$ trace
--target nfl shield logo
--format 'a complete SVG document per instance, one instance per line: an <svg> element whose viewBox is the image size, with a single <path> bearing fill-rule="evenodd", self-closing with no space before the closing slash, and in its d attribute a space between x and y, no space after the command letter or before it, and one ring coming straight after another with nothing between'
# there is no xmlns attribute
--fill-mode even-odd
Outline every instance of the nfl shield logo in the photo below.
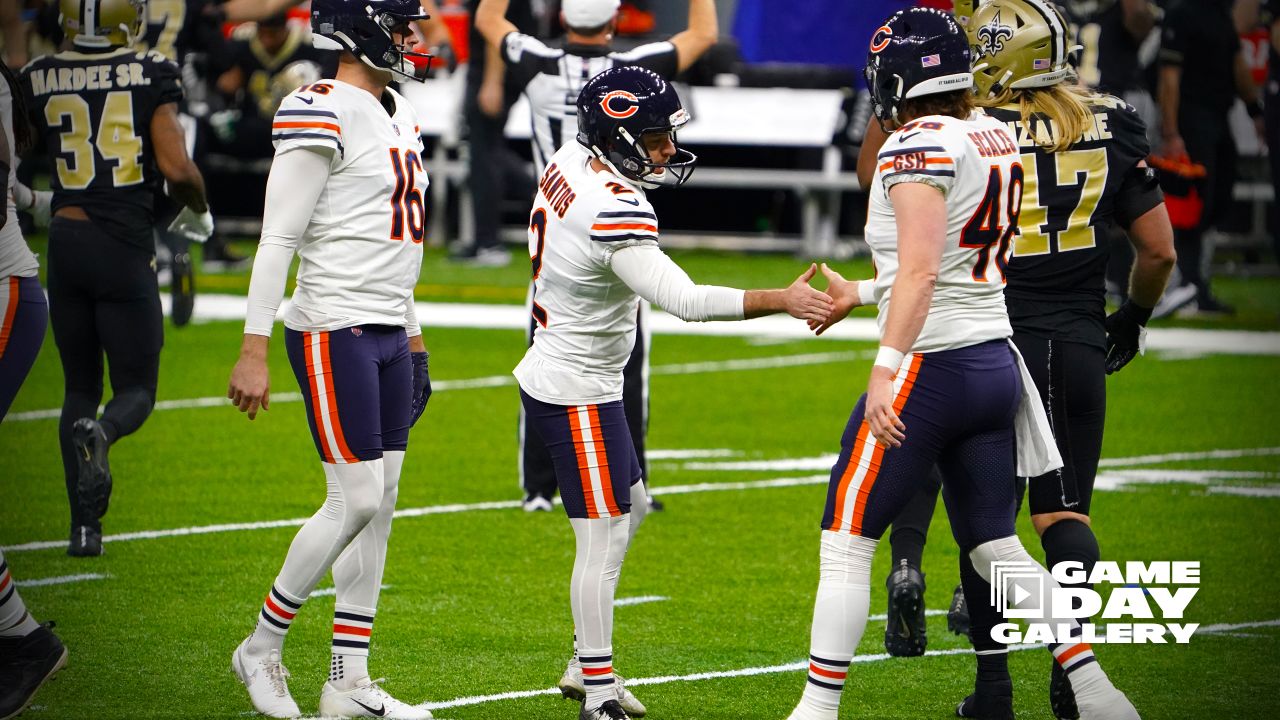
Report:
<svg viewBox="0 0 1280 720"><path fill-rule="evenodd" d="M935 67L940 65L940 58L939 54L932 54L921 58L922 67Z"/></svg>
<svg viewBox="0 0 1280 720"><path fill-rule="evenodd" d="M362 329L358 327L351 328L351 332L354 336L358 337L362 336Z"/></svg>

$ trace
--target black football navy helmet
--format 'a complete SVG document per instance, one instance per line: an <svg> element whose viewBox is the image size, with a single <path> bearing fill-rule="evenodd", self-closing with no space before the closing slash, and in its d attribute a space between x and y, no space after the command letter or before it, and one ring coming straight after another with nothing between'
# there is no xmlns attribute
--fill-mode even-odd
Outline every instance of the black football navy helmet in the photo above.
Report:
<svg viewBox="0 0 1280 720"><path fill-rule="evenodd" d="M928 8L912 8L895 13L873 33L864 75L874 104L874 111L883 128L887 122L901 124L898 114L905 99L971 88L973 84L968 37L951 14Z"/></svg>
<svg viewBox="0 0 1280 720"><path fill-rule="evenodd" d="M397 77L403 80L424 81L430 69L430 54L410 52L409 46L395 42L392 31L412 33L408 23L428 19L418 0L311 0L311 20L313 33L333 40L370 66L391 71ZM412 57L428 59L421 67L413 65Z"/></svg>
<svg viewBox="0 0 1280 720"><path fill-rule="evenodd" d="M669 133L674 144L676 131L690 119L677 94L668 82L652 71L634 66L624 66L609 69L591 78L583 88L577 101L578 141L615 172L648 188L675 187L685 182L693 172L697 159L693 153L676 146L676 154L666 163L654 162L643 143L642 136L648 133Z"/></svg>

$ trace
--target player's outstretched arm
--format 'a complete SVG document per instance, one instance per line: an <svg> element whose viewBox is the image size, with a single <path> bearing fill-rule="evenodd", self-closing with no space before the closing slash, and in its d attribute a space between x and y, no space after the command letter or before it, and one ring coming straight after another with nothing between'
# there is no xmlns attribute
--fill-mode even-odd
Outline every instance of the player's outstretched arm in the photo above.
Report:
<svg viewBox="0 0 1280 720"><path fill-rule="evenodd" d="M853 308L874 303L874 280L848 281L841 274L822 263L820 269L829 284L826 291L833 303L831 314L825 321L809 320L807 325L817 335L821 335L832 326L845 318Z"/></svg>
<svg viewBox="0 0 1280 720"><path fill-rule="evenodd" d="M676 48L678 72L682 72L693 64L718 41L718 20L714 0L689 0L689 16L687 29L672 37L670 41Z"/></svg>
<svg viewBox="0 0 1280 720"><path fill-rule="evenodd" d="M185 139L185 132L178 118L176 103L169 102L160 105L155 109L150 126L150 136L158 169L168 182L170 194L181 203L195 212L202 214L208 211L203 178L195 163L187 153Z"/></svg>
<svg viewBox="0 0 1280 720"><path fill-rule="evenodd" d="M812 263L788 288L771 290L747 290L744 296L744 317L748 319L781 312L785 312L796 318L821 323L829 320L833 307L832 298L825 293L810 286L809 282L817 272L817 265Z"/></svg>

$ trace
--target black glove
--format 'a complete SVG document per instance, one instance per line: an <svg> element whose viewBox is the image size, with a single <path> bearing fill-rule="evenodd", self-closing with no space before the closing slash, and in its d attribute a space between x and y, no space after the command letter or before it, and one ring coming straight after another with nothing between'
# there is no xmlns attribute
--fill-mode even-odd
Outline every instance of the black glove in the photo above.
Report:
<svg viewBox="0 0 1280 720"><path fill-rule="evenodd" d="M1117 372L1125 366L1138 354L1142 351L1142 332L1153 310L1136 305L1131 300L1125 302L1118 310L1106 318L1105 325L1107 336L1107 345L1105 363L1105 372L1109 374Z"/></svg>
<svg viewBox="0 0 1280 720"><path fill-rule="evenodd" d="M428 368L429 352L411 352L413 392L411 406L411 428L423 414L432 391Z"/></svg>

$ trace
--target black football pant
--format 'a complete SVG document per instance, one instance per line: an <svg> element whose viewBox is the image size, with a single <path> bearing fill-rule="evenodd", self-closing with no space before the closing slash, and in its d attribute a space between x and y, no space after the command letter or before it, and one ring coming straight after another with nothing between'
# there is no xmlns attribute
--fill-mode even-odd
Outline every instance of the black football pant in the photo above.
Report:
<svg viewBox="0 0 1280 720"><path fill-rule="evenodd" d="M624 370L623 404L625 416L640 467L642 479L648 484L648 469L645 450L648 422L648 357L649 349L641 323L646 315L642 312L637 321L636 344ZM519 419L518 438L521 485L526 495L539 495L552 499L557 491L555 471L551 456L536 430L532 428L522 406ZM532 325L530 331L530 344L532 344Z"/></svg>
<svg viewBox="0 0 1280 720"><path fill-rule="evenodd" d="M1280 192L1280 81L1272 78L1266 85L1267 91L1265 97L1265 135L1267 144L1270 149L1268 156L1269 160L1270 175L1274 192ZM1276 260L1280 263L1280 196L1271 201L1271 222L1270 231Z"/></svg>
<svg viewBox="0 0 1280 720"><path fill-rule="evenodd" d="M110 443L137 430L151 413L155 400L163 335L163 320L152 251L117 240L90 222L54 217L49 232L48 285L51 324L64 372L65 396L58 428L66 485L72 513L72 527L83 525L98 528L98 519L79 515L77 461L71 439L72 426L80 418L96 418L103 395L104 352L109 369L112 395L99 421ZM151 238L149 227L144 237Z"/></svg>

